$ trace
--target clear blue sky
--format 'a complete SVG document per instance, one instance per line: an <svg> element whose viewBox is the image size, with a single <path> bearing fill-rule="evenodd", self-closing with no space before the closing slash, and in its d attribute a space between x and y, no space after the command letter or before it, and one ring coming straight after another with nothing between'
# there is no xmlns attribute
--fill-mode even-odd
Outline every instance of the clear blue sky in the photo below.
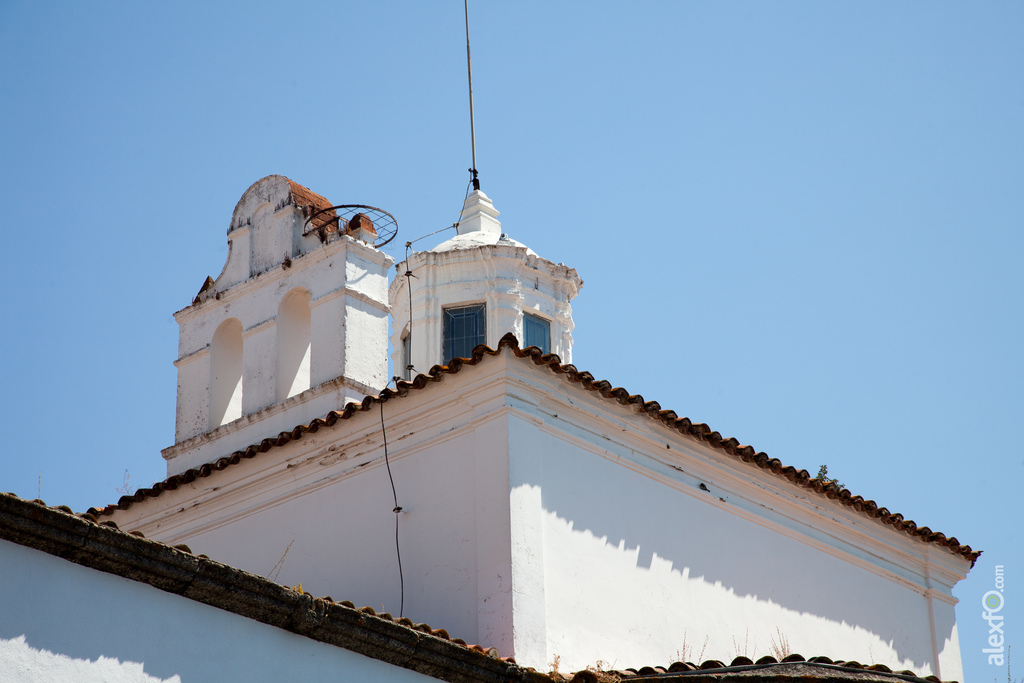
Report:
<svg viewBox="0 0 1024 683"><path fill-rule="evenodd" d="M898 2L475 3L471 6L479 169L507 232L545 257L575 266L586 282L575 304L576 365L813 474L822 463L852 491L986 552L955 594L967 681L1005 680L1006 672L984 663L980 596L992 587L994 565L1005 566L1009 637L1024 671L1024 495L1024 391L1024 2ZM114 502L127 469L133 489L164 478L160 449L173 442L177 329L172 317L223 266L231 210L248 185L267 174L282 173L337 202L381 205L399 218L401 242L453 223L462 202L470 162L462 2L302 3L61 3L6 0L0 4L0 180L4 234L0 488L79 510Z"/></svg>

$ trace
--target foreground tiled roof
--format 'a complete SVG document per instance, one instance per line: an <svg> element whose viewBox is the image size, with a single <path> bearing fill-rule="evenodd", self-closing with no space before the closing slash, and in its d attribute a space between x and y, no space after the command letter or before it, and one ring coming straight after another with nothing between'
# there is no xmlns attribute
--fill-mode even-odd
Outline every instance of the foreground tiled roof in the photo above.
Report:
<svg viewBox="0 0 1024 683"><path fill-rule="evenodd" d="M0 495L0 539L30 547L87 567L123 577L316 640L444 680L543 683L602 683L676 680L697 683L732 681L747 683L792 681L892 683L897 681L938 682L936 677L919 678L909 671L894 672L882 665L867 666L853 661L834 661L826 657L805 658L798 654L787 655L781 662L770 656L755 661L739 656L729 664L713 659L702 663L676 662L667 667L647 667L614 671L585 670L572 674L544 673L518 666L512 658L502 658L496 649L467 644L443 630L375 611L371 607L356 608L352 602L314 596L215 561L204 555L194 555L186 545L171 546L144 538L139 532L123 533L113 521L101 521L92 513L74 514L67 506L49 507L41 500L26 501L10 493Z"/></svg>
<svg viewBox="0 0 1024 683"><path fill-rule="evenodd" d="M755 662L746 657L738 657L728 664L715 660L708 660L698 666L692 663L677 662L668 667L644 667L638 670L614 671L586 670L569 675L549 674L553 680L569 683L658 683L675 680L680 683L805 683L847 683L854 680L863 683L896 683L900 681L937 683L941 680L934 676L922 678L907 670L894 672L884 665L863 665L854 661L834 661L826 657L814 657L807 659L798 654L786 656L781 662L770 656L763 657Z"/></svg>
<svg viewBox="0 0 1024 683"><path fill-rule="evenodd" d="M247 447L215 461L173 476L148 488L140 489L130 496L123 496L117 503L101 508L90 508L89 512L98 515L107 515L188 483L297 439L371 409L374 404L406 396L443 380L446 375L459 373L464 367L477 365L507 348L517 357L536 366L564 376L573 385L583 390L596 392L605 398L644 413L668 427L696 439L746 463L785 478L798 486L809 489L919 539L942 546L974 563L981 553L951 537L906 519L871 500L851 494L849 490L814 478L806 471L787 466L748 445L741 445L736 438L726 438L703 423L695 423L671 410L663 410L657 401L646 401L642 395L633 394L604 380L596 380L591 373L577 370L572 364L563 365L555 354L544 355L535 347L521 349L515 336L509 332L500 341L497 350L483 345L477 346L469 359L454 358L445 366L435 366L426 374L419 375L411 382L399 381L395 390L386 389L377 397L366 396L360 403L349 403L340 411L331 411L325 416Z"/></svg>
<svg viewBox="0 0 1024 683"><path fill-rule="evenodd" d="M186 545L170 546L119 530L113 521L100 522L92 513L74 514L67 506L47 507L43 501L26 501L12 494L0 494L0 538L40 550L84 566L130 579L328 644L335 645L389 663L449 681L549 681L547 676L516 665L513 659L502 659L496 649L470 645L443 630L378 613L368 606L358 609L349 601L337 603L329 597L317 597L249 573L192 553Z"/></svg>

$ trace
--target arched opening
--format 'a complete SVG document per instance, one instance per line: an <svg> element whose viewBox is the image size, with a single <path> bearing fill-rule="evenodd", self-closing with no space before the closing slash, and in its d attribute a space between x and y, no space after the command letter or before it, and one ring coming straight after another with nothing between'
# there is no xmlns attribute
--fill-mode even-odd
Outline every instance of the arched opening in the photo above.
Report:
<svg viewBox="0 0 1024 683"><path fill-rule="evenodd" d="M241 417L242 413L243 371L243 356L242 325L238 319L232 318L225 321L217 328L211 344L210 407L210 430Z"/></svg>
<svg viewBox="0 0 1024 683"><path fill-rule="evenodd" d="M280 401L300 393L310 387L310 353L311 349L310 332L311 326L310 295L307 290L299 288L291 291L285 296L279 307L276 323L277 333L277 372L276 376L277 400Z"/></svg>

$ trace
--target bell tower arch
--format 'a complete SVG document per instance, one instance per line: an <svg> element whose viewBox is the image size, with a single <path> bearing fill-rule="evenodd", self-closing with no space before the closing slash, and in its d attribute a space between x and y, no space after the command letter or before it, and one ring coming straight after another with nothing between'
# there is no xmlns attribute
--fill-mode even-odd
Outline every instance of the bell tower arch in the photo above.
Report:
<svg viewBox="0 0 1024 683"><path fill-rule="evenodd" d="M387 340L388 328L387 273L394 260L374 247L372 226L335 221L307 229L308 219L317 212L331 209L328 199L281 175L270 175L253 184L238 201L228 231L229 255L218 278L209 278L191 305L174 314L179 326L178 385L175 445L163 451L170 475L212 461L245 446L383 389L387 382Z"/></svg>

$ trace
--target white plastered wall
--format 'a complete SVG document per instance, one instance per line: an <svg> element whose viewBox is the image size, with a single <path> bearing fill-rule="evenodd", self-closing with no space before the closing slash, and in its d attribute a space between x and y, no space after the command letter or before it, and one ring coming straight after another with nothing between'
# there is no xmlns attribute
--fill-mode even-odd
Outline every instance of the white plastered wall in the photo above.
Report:
<svg viewBox="0 0 1024 683"><path fill-rule="evenodd" d="M351 602L446 629L453 637L498 648L503 655L512 651L512 626L508 494L508 442L501 384L492 381L502 364L494 363L469 386L458 381L433 384L420 401L399 399L384 403L390 467L402 512L398 515L404 588L404 611L395 540L394 501L383 450L380 406L256 457L114 514L121 529L141 530L147 537L175 544L186 542L193 551L290 586L301 583L305 592Z"/></svg>
<svg viewBox="0 0 1024 683"><path fill-rule="evenodd" d="M513 552L514 584L532 587L516 605L517 640L516 653L527 661L560 661L567 671L600 664L616 668L711 658L728 662L740 654L757 660L785 642L790 652L883 664L927 675L935 670L927 597L902 572L882 571L810 541L781 523L778 530L726 509L729 504L709 500L720 490L690 494L643 476L623 472L623 466L565 442L553 443L529 427L512 427L513 527L519 533ZM943 639L943 678L958 678L959 660L952 623L953 605L947 591L937 604Z"/></svg>
<svg viewBox="0 0 1024 683"><path fill-rule="evenodd" d="M388 681L413 683L437 680L331 645L325 644L140 583L85 567L34 549L0 540L0 679L25 683L65 683L69 681L103 681L111 683L180 683L184 681Z"/></svg>
<svg viewBox="0 0 1024 683"><path fill-rule="evenodd" d="M923 541L678 434L632 409L607 409L608 400L592 393L547 391L535 376L524 379L539 390L531 393L518 384L509 422L510 481L517 660L536 666L558 662L563 671L588 667L621 668L747 656L755 660L784 646L791 653L882 664L948 680L963 677L951 587L965 575L971 563L943 548Z"/></svg>

